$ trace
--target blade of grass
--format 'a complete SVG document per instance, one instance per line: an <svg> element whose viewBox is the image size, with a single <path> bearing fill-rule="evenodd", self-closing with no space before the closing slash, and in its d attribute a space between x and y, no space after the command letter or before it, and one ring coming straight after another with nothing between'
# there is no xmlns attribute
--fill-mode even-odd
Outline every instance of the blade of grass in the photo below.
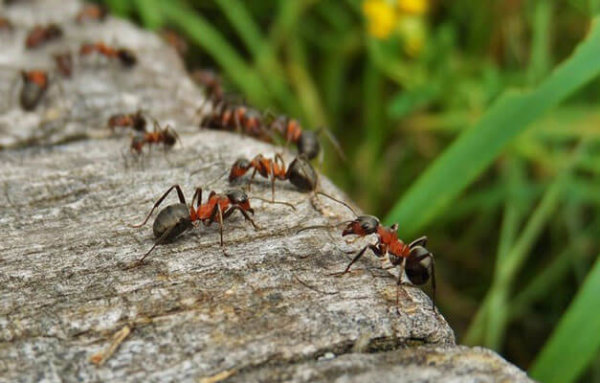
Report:
<svg viewBox="0 0 600 383"><path fill-rule="evenodd" d="M270 97L265 90L262 82L254 70L251 69L242 58L217 29L192 9L179 1L171 1L167 2L160 2L164 16L174 23L195 42L205 49L209 55L215 59L223 69L234 84L238 88L256 105L264 107L271 105Z"/></svg>
<svg viewBox="0 0 600 383"><path fill-rule="evenodd" d="M134 4L139 15L145 28L155 30L159 28L164 24L164 20L162 14L160 10L160 4L158 4L157 0L133 0Z"/></svg>
<svg viewBox="0 0 600 383"><path fill-rule="evenodd" d="M599 256L577 294L548 341L534 362L530 370L531 376L537 380L549 383L557 382L564 383L573 382L581 375L592 360L597 357L600 349L600 307L597 300L600 295L600 258Z"/></svg>
<svg viewBox="0 0 600 383"><path fill-rule="evenodd" d="M225 1L216 1L215 3L226 17L248 49L252 56L256 57L261 51L265 43L261 32L258 26L254 21L252 16L246 7L244 3L238 0L229 0Z"/></svg>
<svg viewBox="0 0 600 383"><path fill-rule="evenodd" d="M111 12L112 13L119 16L124 17L129 13L131 9L131 5L132 5L130 1L116 0L105 0L106 3Z"/></svg>
<svg viewBox="0 0 600 383"><path fill-rule="evenodd" d="M600 74L600 23L595 19L588 37L577 48L571 57L563 63L537 88L528 92L508 92L493 104L476 125L461 134L438 158L412 186L397 203L385 220L386 223L394 222L405 223L410 222L410 225L404 225L404 236L413 237L448 207L455 198L491 164L506 145L510 142L532 122L584 85Z"/></svg>
<svg viewBox="0 0 600 383"><path fill-rule="evenodd" d="M552 35L552 26L553 2L542 0L538 0L535 5L532 24L533 28L533 32L531 54L530 62L527 73L528 80L531 85L537 84L548 72L550 65L550 39Z"/></svg>
<svg viewBox="0 0 600 383"><path fill-rule="evenodd" d="M488 347L497 350L502 346L502 342L508 321L508 305L509 295L515 279L522 266L528 257L533 246L536 242L546 225L557 208L566 185L577 162L583 155L583 146L579 145L571 157L570 161L564 167L547 190L531 216L511 249L497 265L492 285L487 295L489 296L488 317L484 344Z"/></svg>

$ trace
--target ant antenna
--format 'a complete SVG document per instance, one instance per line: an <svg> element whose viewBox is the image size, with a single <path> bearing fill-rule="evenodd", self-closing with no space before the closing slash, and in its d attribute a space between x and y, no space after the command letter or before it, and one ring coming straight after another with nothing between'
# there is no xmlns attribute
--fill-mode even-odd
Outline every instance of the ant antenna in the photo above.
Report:
<svg viewBox="0 0 600 383"><path fill-rule="evenodd" d="M358 215L352 207L348 204L344 202L320 191L316 191L315 193L326 197L344 206L350 210L355 216L359 216Z"/></svg>
<svg viewBox="0 0 600 383"><path fill-rule="evenodd" d="M292 204L287 202L279 201L273 201L259 197L253 196L254 197L249 197L249 199L257 199L267 203L275 204L279 204L286 205L290 207L294 210L296 210L295 206Z"/></svg>
<svg viewBox="0 0 600 383"><path fill-rule="evenodd" d="M339 142L331 132L330 130L324 127L321 127L317 129L317 133L319 133L323 131L325 135L332 145L343 162L347 162L347 158Z"/></svg>
<svg viewBox="0 0 600 383"><path fill-rule="evenodd" d="M300 234L299 233L307 230L320 229L322 228L329 229L335 228L339 226L346 225L354 221L352 220L346 220L333 225L316 225L304 227L296 231L296 234Z"/></svg>

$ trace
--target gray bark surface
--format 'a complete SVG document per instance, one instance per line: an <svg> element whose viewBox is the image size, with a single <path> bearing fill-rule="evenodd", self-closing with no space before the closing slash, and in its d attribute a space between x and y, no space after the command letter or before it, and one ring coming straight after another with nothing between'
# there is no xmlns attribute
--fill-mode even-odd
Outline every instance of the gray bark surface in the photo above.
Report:
<svg viewBox="0 0 600 383"><path fill-rule="evenodd" d="M236 213L223 225L226 254L220 249L218 225L196 227L170 244L160 245L141 267L129 267L153 245L152 220L143 228L130 228L128 224L141 222L156 200L171 184L181 185L189 201L196 186L220 192L229 187L224 174L238 156L272 155L282 149L234 134L197 129L196 109L204 101L201 91L192 84L176 54L151 33L139 30L125 21L110 18L104 23L79 26L70 21L79 8L78 1L54 1L18 3L3 10L17 27L10 37L2 36L0 50L0 91L5 95L0 116L0 228L0 382L29 381L295 381L498 381L528 381L526 375L490 351L455 346L453 331L420 288L401 286L400 316L395 310L396 278L369 255L356 264L356 272L338 278L329 274L343 270L351 258L349 252L360 249L369 239L347 243L338 229L296 232L309 225L334 225L353 216L345 207L320 197L317 201L281 181L277 184L275 199L293 203L297 210L252 199L258 231ZM114 42L137 51L141 63L131 71L101 60L78 63L72 80L56 80L35 112L23 112L18 106L19 69L52 67L47 55L68 48L76 52L82 41ZM183 141L167 152L158 149L136 158L128 152L129 135L111 133L105 123L111 114L144 109L163 124L172 123ZM22 49L27 28L50 21L64 24L66 38L32 53ZM248 195L271 199L270 184L257 181ZM344 196L322 176L321 190L344 200ZM163 206L178 201L174 192ZM283 152L288 164L294 153ZM113 338L123 334L118 348ZM114 344L113 354L105 353Z"/></svg>

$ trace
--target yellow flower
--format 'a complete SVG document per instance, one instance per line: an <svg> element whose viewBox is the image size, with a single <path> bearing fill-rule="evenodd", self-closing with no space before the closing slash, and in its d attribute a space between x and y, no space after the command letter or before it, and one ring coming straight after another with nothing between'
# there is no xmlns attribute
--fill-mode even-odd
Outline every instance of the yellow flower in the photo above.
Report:
<svg viewBox="0 0 600 383"><path fill-rule="evenodd" d="M421 15L427 12L429 7L429 3L428 0L397 0L397 4L399 12L406 14Z"/></svg>
<svg viewBox="0 0 600 383"><path fill-rule="evenodd" d="M395 28L397 21L397 16L394 7L390 4L382 0L367 0L363 2L362 9L368 23L368 33L377 38L383 39L389 36Z"/></svg>
<svg viewBox="0 0 600 383"><path fill-rule="evenodd" d="M398 28L399 35L404 39L404 49L407 54L412 57L418 56L422 51L427 39L427 26L425 21L422 17L416 16L406 16L399 19Z"/></svg>

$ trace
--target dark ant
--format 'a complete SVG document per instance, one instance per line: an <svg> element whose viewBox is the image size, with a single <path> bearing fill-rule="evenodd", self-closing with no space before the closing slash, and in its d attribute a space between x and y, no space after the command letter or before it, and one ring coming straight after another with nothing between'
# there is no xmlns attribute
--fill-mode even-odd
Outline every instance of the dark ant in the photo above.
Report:
<svg viewBox="0 0 600 383"><path fill-rule="evenodd" d="M272 130L279 133L287 143L294 143L297 147L298 153L305 156L310 160L312 160L320 154L321 146L318 137L318 133L321 130L325 132L328 138L342 159L345 160L345 156L339 144L333 135L326 129L322 128L317 132L303 129L300 123L295 119L290 118L286 116L281 115L272 119L269 125Z"/></svg>
<svg viewBox="0 0 600 383"><path fill-rule="evenodd" d="M82 8L78 13L75 18L77 23L82 23L90 21L103 21L106 17L108 13L106 6L95 4L91 4L87 3L89 4L84 4Z"/></svg>
<svg viewBox="0 0 600 383"><path fill-rule="evenodd" d="M352 265L362 257L367 250L371 250L379 259L387 255L392 267L398 266L400 270L397 282L396 307L399 308L399 288L402 283L402 276L405 272L408 279L413 285L423 285L431 278L432 290L432 303L435 310L435 301L436 289L434 255L426 247L427 237L423 236L413 241L408 245L398 238L397 230L398 224L387 227L381 225L379 219L373 216L364 215L348 222L341 236L352 235L363 237L372 234L378 235L376 243L367 245L359 251L343 271L332 275L340 276L349 272ZM300 231L329 226L312 226L301 229Z"/></svg>
<svg viewBox="0 0 600 383"><path fill-rule="evenodd" d="M21 73L23 84L20 94L20 104L23 110L28 111L33 111L37 106L49 87L49 79L47 71L37 70L23 71Z"/></svg>
<svg viewBox="0 0 600 383"><path fill-rule="evenodd" d="M73 66L73 58L71 52L66 52L62 53L53 55L56 66L58 72L65 77L69 78L72 76Z"/></svg>
<svg viewBox="0 0 600 383"><path fill-rule="evenodd" d="M142 111L138 110L136 113L130 114L116 114L111 116L108 121L108 125L110 129L114 132L116 127L129 127L138 132L146 132L146 118L142 115Z"/></svg>
<svg viewBox="0 0 600 383"><path fill-rule="evenodd" d="M50 24L46 26L35 26L28 34L26 38L25 44L27 49L33 49L58 38L62 37L63 33L62 29L58 25L54 24Z"/></svg>
<svg viewBox="0 0 600 383"><path fill-rule="evenodd" d="M87 56L95 52L96 53L104 56L109 59L116 59L124 66L129 68L134 66L137 62L137 58L135 54L130 50L123 48L113 48L108 46L102 42L98 42L94 43L83 43L80 48L79 52L80 56Z"/></svg>
<svg viewBox="0 0 600 383"><path fill-rule="evenodd" d="M161 128L157 121L154 121L154 132L144 132L133 137L130 147L131 152L137 154L141 154L144 145L157 145L162 143L165 149L173 147L179 139L181 141L176 131L168 124L165 128Z"/></svg>
<svg viewBox="0 0 600 383"><path fill-rule="evenodd" d="M218 222L220 233L220 245L224 247L223 236L223 221L237 211L241 213L247 221L251 223L255 229L260 229L248 214L254 215L254 211L250 205L249 199L245 192L240 189L231 189L222 194L211 191L206 203L202 204L202 188L196 188L190 206L186 202L185 197L179 185L173 185L159 198L148 215L141 224L131 226L137 228L144 226L152 214L169 194L173 189L177 191L179 203L170 205L160 211L153 224L153 231L156 241L152 248L139 259L137 263L141 263L154 249L159 244L170 242L184 232L194 227L197 221L202 222L205 226L209 226L214 222Z"/></svg>

